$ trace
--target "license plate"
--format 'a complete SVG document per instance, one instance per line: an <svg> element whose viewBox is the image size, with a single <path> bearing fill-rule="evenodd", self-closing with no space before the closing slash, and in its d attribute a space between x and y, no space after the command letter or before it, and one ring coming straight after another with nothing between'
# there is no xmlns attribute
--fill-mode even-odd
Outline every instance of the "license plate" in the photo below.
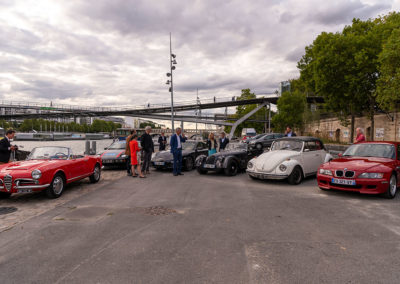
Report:
<svg viewBox="0 0 400 284"><path fill-rule="evenodd" d="M204 168L215 168L215 165L211 164L206 164L205 163Z"/></svg>
<svg viewBox="0 0 400 284"><path fill-rule="evenodd" d="M154 162L155 165L160 165L158 166L165 165L165 162Z"/></svg>
<svg viewBox="0 0 400 284"><path fill-rule="evenodd" d="M335 184L350 185L356 185L356 181L354 180L340 179L332 178L331 182Z"/></svg>

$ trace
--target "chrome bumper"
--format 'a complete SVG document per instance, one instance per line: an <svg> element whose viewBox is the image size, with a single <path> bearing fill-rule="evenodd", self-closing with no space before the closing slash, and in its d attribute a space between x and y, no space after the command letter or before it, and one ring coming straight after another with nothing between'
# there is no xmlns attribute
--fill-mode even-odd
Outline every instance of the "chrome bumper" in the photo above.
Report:
<svg viewBox="0 0 400 284"><path fill-rule="evenodd" d="M280 180L288 178L288 175L284 175L268 174L256 172L254 171L246 170L246 172L251 176L260 179L269 179Z"/></svg>

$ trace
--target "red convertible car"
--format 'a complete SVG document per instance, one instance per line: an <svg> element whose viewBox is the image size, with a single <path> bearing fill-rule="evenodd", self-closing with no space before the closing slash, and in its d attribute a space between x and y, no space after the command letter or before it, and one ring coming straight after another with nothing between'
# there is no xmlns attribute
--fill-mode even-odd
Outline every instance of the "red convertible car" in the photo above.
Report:
<svg viewBox="0 0 400 284"><path fill-rule="evenodd" d="M354 191L366 194L383 194L388 198L394 198L396 194L400 179L400 143L394 142L365 142L350 146L339 158L323 164L319 168L317 176L318 186L323 190L335 190Z"/></svg>
<svg viewBox="0 0 400 284"><path fill-rule="evenodd" d="M61 196L65 188L66 184L88 177L92 183L100 181L102 163L100 157L94 156L73 155L69 147L40 147L34 148L26 160L0 165L0 198L7 198L13 193L23 193L40 191L44 190L49 198L57 198Z"/></svg>

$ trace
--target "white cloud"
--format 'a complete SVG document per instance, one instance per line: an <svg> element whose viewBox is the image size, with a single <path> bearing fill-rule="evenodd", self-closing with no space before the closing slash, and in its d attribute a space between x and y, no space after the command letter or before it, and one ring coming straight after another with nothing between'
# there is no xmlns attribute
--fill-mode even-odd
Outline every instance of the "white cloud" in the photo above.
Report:
<svg viewBox="0 0 400 284"><path fill-rule="evenodd" d="M0 65L0 99L11 99L42 101L103 106L114 105L141 105L147 103L169 103L169 94L165 75L169 67L169 31L173 36L173 52L177 54L178 65L175 74L175 101L194 99L197 87L201 97L228 97L240 95L241 88L250 88L257 93L268 93L277 88L279 82L297 76L296 62L301 56L305 48L321 31L338 31L355 16L364 19L377 16L399 8L399 1L357 0L324 1L320 0L297 1L293 0L219 1L206 0L198 1L99 0L95 1L76 0L72 1L32 0L0 0Z"/></svg>

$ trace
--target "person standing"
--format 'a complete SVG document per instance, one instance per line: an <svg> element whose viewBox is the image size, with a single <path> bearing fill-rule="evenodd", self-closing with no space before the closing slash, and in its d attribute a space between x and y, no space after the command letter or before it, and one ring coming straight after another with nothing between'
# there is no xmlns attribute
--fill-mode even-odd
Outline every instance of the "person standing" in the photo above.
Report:
<svg viewBox="0 0 400 284"><path fill-rule="evenodd" d="M216 140L213 132L211 132L207 141L208 149L208 154L209 156L216 153L217 152L218 144Z"/></svg>
<svg viewBox="0 0 400 284"><path fill-rule="evenodd" d="M164 130L163 132L162 130L161 135L158 139L159 147L159 151L164 151L166 149L167 139L165 136Z"/></svg>
<svg viewBox="0 0 400 284"><path fill-rule="evenodd" d="M293 132L291 126L287 126L285 133L285 137L293 137L297 136L295 132Z"/></svg>
<svg viewBox="0 0 400 284"><path fill-rule="evenodd" d="M219 149L220 151L225 149L227 145L228 145L230 141L229 142L229 138L227 138L225 132L222 132L221 134L221 138L219 140Z"/></svg>
<svg viewBox="0 0 400 284"><path fill-rule="evenodd" d="M187 139L183 133L182 135L182 130L180 127L176 128L176 132L170 139L170 151L173 155L173 174L174 176L183 175L183 173L181 173L182 165L182 143L186 142Z"/></svg>
<svg viewBox="0 0 400 284"><path fill-rule="evenodd" d="M137 175L135 171L136 168L138 172L140 178L145 178L140 168L137 157L137 152L140 151L138 141L137 143L137 139L138 137L136 133L134 135L133 133L129 143L130 145L130 152L131 150L130 157L131 169L132 177L137 177Z"/></svg>
<svg viewBox="0 0 400 284"><path fill-rule="evenodd" d="M125 155L127 156L126 164L127 170L127 175L130 176L132 175L131 168L131 159L130 142L131 140L133 135L136 134L136 130L132 130L130 133L130 134L126 139Z"/></svg>
<svg viewBox="0 0 400 284"><path fill-rule="evenodd" d="M365 142L366 140L366 139L361 128L356 128L356 139L354 140L354 144L360 143L361 142Z"/></svg>
<svg viewBox="0 0 400 284"><path fill-rule="evenodd" d="M15 134L15 130L10 129L5 133L5 137L0 141L0 164L2 164L9 163L11 154L11 152L15 151L18 148L15 146L11 146L10 141L10 140L14 138Z"/></svg>
<svg viewBox="0 0 400 284"><path fill-rule="evenodd" d="M151 133L151 129L150 125L145 127L145 132L141 137L141 147L143 150L143 156L142 173L149 174L150 174L150 171L149 171L152 153L154 152L154 144L152 138L150 134Z"/></svg>

